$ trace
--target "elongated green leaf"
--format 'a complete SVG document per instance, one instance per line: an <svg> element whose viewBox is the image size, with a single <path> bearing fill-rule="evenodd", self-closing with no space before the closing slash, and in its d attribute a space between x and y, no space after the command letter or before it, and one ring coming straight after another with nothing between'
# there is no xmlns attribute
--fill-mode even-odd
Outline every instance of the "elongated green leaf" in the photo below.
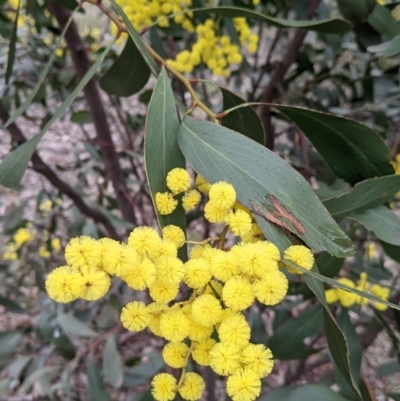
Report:
<svg viewBox="0 0 400 401"><path fill-rule="evenodd" d="M313 352L305 343L306 338L316 336L323 326L323 318L321 305L316 306L307 310L297 317L289 319L278 327L274 334L269 340L268 345L276 358L282 360L290 360L303 358Z"/></svg>
<svg viewBox="0 0 400 401"><path fill-rule="evenodd" d="M387 242L380 241L382 247L385 253L392 259L400 263L400 247L391 244L385 243Z"/></svg>
<svg viewBox="0 0 400 401"><path fill-rule="evenodd" d="M7 156L0 165L0 185L10 188L13 188L19 184L27 168L29 162L35 150L37 145L54 122L68 109L80 92L94 75L98 67L102 63L114 43L110 43L107 47L97 59L76 87L70 94L39 133L9 154Z"/></svg>
<svg viewBox="0 0 400 401"><path fill-rule="evenodd" d="M60 325L65 332L75 336L88 337L96 337L98 334L93 330L72 315L63 313L57 316L57 320Z"/></svg>
<svg viewBox="0 0 400 401"><path fill-rule="evenodd" d="M237 109L227 114L228 115L221 120L222 125L233 130L238 132L263 145L265 140L265 132L262 124L255 111L250 107L243 108ZM243 99L229 91L223 88L220 88L223 96L223 110L227 110L237 105L245 103Z"/></svg>
<svg viewBox="0 0 400 401"><path fill-rule="evenodd" d="M377 3L372 13L368 16L367 21L376 31L390 39L392 39L400 34L400 24L396 21L392 15L389 10Z"/></svg>
<svg viewBox="0 0 400 401"><path fill-rule="evenodd" d="M0 333L0 370L5 362L14 352L17 347L23 339L23 333L20 331L11 331L5 332Z"/></svg>
<svg viewBox="0 0 400 401"><path fill-rule="evenodd" d="M56 56L56 51L61 45L64 39L65 34L69 27L77 10L77 8L71 15L53 49L48 61L45 66L41 73L37 82L34 88L26 99L10 117L8 121L5 123L5 127L16 121L18 117L22 115L28 108L31 104L37 94L42 87L43 82L44 82L53 63Z"/></svg>
<svg viewBox="0 0 400 401"><path fill-rule="evenodd" d="M88 384L88 397L89 401L112 401L108 393L99 369L96 364L92 356L89 362L87 368Z"/></svg>
<svg viewBox="0 0 400 401"><path fill-rule="evenodd" d="M343 258L335 258L331 256L327 253L326 252L319 255L318 255L317 259L317 263L320 273L323 275L331 278L337 276L343 266L345 259Z"/></svg>
<svg viewBox="0 0 400 401"><path fill-rule="evenodd" d="M123 383L124 387L135 387L143 383L151 378L161 370L164 366L164 362L161 356L157 353L149 354L149 361L145 363L125 371Z"/></svg>
<svg viewBox="0 0 400 401"><path fill-rule="evenodd" d="M374 177L395 174L389 160L389 150L379 135L365 125L358 122L334 115L297 107L274 105L273 107L280 111L293 121L304 133L337 176L353 184Z"/></svg>
<svg viewBox="0 0 400 401"><path fill-rule="evenodd" d="M283 229L268 221L264 218L258 215L253 213L253 217L261 229L265 237L270 241L276 245L281 252L282 252L296 241L296 237L289 232L288 231L284 232ZM289 234L292 237L289 240Z"/></svg>
<svg viewBox="0 0 400 401"><path fill-rule="evenodd" d="M108 71L104 74L100 80L100 85L103 90L110 94L123 97L128 97L140 91L146 84L150 75L150 71L139 50L130 37L129 37L122 52Z"/></svg>
<svg viewBox="0 0 400 401"><path fill-rule="evenodd" d="M346 339L349 349L350 368L353 376L358 385L360 386L360 375L362 355L363 350L358 336L356 332L353 324L350 319L347 307L342 309L337 319L337 322L343 333ZM348 385L341 373L335 369L338 383L341 386L342 392L345 396L351 397L352 393L351 389Z"/></svg>
<svg viewBox="0 0 400 401"><path fill-rule="evenodd" d="M146 123L145 147L144 151L146 172L151 194L157 215L158 221L161 228L167 225L172 224L178 226L185 232L186 230L186 219L184 209L179 205L173 213L169 215L160 215L156 208L155 199L156 193L169 191L166 185L166 177L169 171L177 167L186 169L185 159L178 145L177 136L179 122L173 94L166 71L163 68L153 92L152 98L150 102ZM180 255L184 257L186 250L182 248Z"/></svg>
<svg viewBox="0 0 400 401"><path fill-rule="evenodd" d="M235 187L238 200L256 214L283 227L301 239L316 252L325 250L336 256L344 256L354 254L353 246L350 240L342 231L333 220L303 177L278 156L266 148L243 136L218 125L185 117L180 126L178 133L178 142L183 153L196 171L212 183L222 180L229 182Z"/></svg>
<svg viewBox="0 0 400 401"><path fill-rule="evenodd" d="M234 18L239 17L243 17L264 22L267 24L281 28L304 28L326 34L331 33L344 33L349 31L352 29L352 25L347 21L339 18L335 18L323 20L292 20L270 17L266 15L255 12L246 8L227 6L220 7L214 7L190 10L195 13L199 13L216 14L222 16Z"/></svg>
<svg viewBox="0 0 400 401"><path fill-rule="evenodd" d="M123 364L122 359L117 347L115 335L110 335L112 336L107 337L106 343L103 352L103 372L105 381L110 384L114 387L118 388L122 385L123 379Z"/></svg>
<svg viewBox="0 0 400 401"><path fill-rule="evenodd" d="M329 307L326 302L324 287L318 277L324 277L319 274L316 265L310 272L307 269L308 275L302 275L302 280L307 284L310 289L318 298L324 308L324 330L328 345L330 351L338 369L343 376L347 383L353 390L362 401L361 393L356 381L352 375L349 356L349 351L346 339L343 333L331 312ZM289 264L293 267L297 265ZM328 280L335 281L330 279Z"/></svg>
<svg viewBox="0 0 400 401"><path fill-rule="evenodd" d="M337 197L326 199L323 202L324 205L333 216L338 217L344 217L350 213L359 212L376 207L392 199L397 192L400 191L400 175L390 175L366 180L358 183L348 192Z"/></svg>
<svg viewBox="0 0 400 401"><path fill-rule="evenodd" d="M319 295L316 296L323 298L325 303L325 298L323 286L320 282L328 283L330 286L339 288L358 295L369 299L373 301L381 303L386 305L396 310L400 310L400 306L375 296L370 293L353 288L346 285L338 282L330 278L324 276L313 270L308 270L304 269L297 265L285 260L284 263L306 274L301 278L305 281L308 280L307 283L309 285L308 281L311 281L313 283L319 283L318 286L321 284ZM311 275L312 279L306 277ZM321 288L323 289L321 293Z"/></svg>
<svg viewBox="0 0 400 401"><path fill-rule="evenodd" d="M332 401L347 401L341 395L333 391L328 387L321 384L315 384L313 385L305 385L297 388L292 391L286 401L302 401L309 400Z"/></svg>
<svg viewBox="0 0 400 401"><path fill-rule="evenodd" d="M17 38L18 24L19 18L21 5L20 1L19 1L12 31L9 47L7 65L5 76L5 84L8 85L13 71L14 62L15 60L16 47L18 36Z"/></svg>
<svg viewBox="0 0 400 401"><path fill-rule="evenodd" d="M3 225L3 229L5 233L10 234L22 223L23 219L23 212L25 208L27 202L25 201L8 212L8 213L4 218Z"/></svg>
<svg viewBox="0 0 400 401"><path fill-rule="evenodd" d="M388 393L387 396L391 398L395 401L400 401L400 393Z"/></svg>
<svg viewBox="0 0 400 401"><path fill-rule="evenodd" d="M376 236L378 238L383 241L393 245L400 245L400 220L394 212L385 206L379 206L359 213L350 213L347 217L354 220L363 225L369 230L373 232Z"/></svg>
<svg viewBox="0 0 400 401"><path fill-rule="evenodd" d="M160 70L153 58L148 51L145 46L140 36L133 26L131 22L121 7L117 3L115 0L110 0L116 10L122 19L128 30L130 36L143 58L153 74L158 77Z"/></svg>
<svg viewBox="0 0 400 401"><path fill-rule="evenodd" d="M387 57L391 57L396 55L400 53L400 34L399 34L389 41L383 43L378 45L370 46L366 49L371 53L375 53L379 56Z"/></svg>

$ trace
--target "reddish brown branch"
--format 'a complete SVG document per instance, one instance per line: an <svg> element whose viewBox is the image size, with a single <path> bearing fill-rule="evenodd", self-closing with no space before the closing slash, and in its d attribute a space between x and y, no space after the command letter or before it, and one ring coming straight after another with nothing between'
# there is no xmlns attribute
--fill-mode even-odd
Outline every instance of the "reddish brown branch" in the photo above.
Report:
<svg viewBox="0 0 400 401"><path fill-rule="evenodd" d="M114 227L105 215L98 210L90 207L85 203L79 194L68 184L60 179L57 175L40 157L37 152L34 152L31 159L33 169L42 175L56 188L62 193L70 198L81 213L91 218L96 222L102 224L110 236L115 239L120 239L120 238ZM7 128L11 136L13 141L20 145L26 142L26 139L22 132L16 123L12 123ZM4 123L10 118L9 113L4 105L0 100L0 120Z"/></svg>
<svg viewBox="0 0 400 401"><path fill-rule="evenodd" d="M262 94L260 101L263 103L271 103L275 95L275 91L281 84L287 71L296 59L304 40L307 34L307 30L303 29L296 29L293 38L288 47L285 55L282 60L277 66L272 75L269 83ZM274 145L274 128L271 122L271 108L268 106L259 106L258 113L266 131L266 141L265 145L270 149L273 149ZM308 12L308 17L311 18L315 13L320 2L320 0L310 0Z"/></svg>
<svg viewBox="0 0 400 401"><path fill-rule="evenodd" d="M135 224L136 222L134 211L126 195L129 192L125 180L113 142L109 125L105 111L95 79L93 77L83 90L93 121L97 135L97 139L100 144L101 152L103 156L106 169L114 188L117 202L122 214L123 218ZM65 39L69 50L79 79L82 79L87 72L91 68L91 63L86 52L85 45L80 36L75 23L72 21L65 35ZM48 4L58 22L60 29L64 28L70 17L70 12L53 0L48 0Z"/></svg>

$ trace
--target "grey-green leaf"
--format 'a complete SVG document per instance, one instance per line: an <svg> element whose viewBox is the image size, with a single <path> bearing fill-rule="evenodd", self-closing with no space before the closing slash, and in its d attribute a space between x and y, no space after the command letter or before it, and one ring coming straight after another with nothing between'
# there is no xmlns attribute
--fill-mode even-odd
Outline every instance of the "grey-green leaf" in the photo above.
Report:
<svg viewBox="0 0 400 401"><path fill-rule="evenodd" d="M243 107L245 108L240 108L228 113L221 121L222 125L233 130L238 132L263 145L265 141L265 132L262 124L255 111L250 107ZM223 111L227 110L238 105L246 103L243 99L224 88L220 88L223 96Z"/></svg>
<svg viewBox="0 0 400 401"><path fill-rule="evenodd" d="M346 33L352 29L352 25L347 21L340 18L336 18L321 20L291 20L272 17L259 13L253 11L246 8L227 6L220 7L213 7L202 9L190 10L196 13L205 13L210 14L214 13L218 15L232 18L243 17L264 22L269 25L275 26L281 28L302 28L311 30L326 34L339 33Z"/></svg>
<svg viewBox="0 0 400 401"><path fill-rule="evenodd" d="M149 361L145 363L139 365L125 371L123 383L124 387L135 387L143 383L151 378L161 370L165 363L159 353L154 353L149 355Z"/></svg>
<svg viewBox="0 0 400 401"><path fill-rule="evenodd" d="M374 131L365 125L349 119L326 113L298 107L276 105L272 106L280 111L293 121L304 133L337 176L353 184L374 177L395 174L389 159L389 150L380 136Z"/></svg>
<svg viewBox="0 0 400 401"><path fill-rule="evenodd" d="M99 65L101 64L111 48L113 43L111 43L96 60L76 87L70 94L39 133L7 155L0 165L0 185L10 188L13 188L17 186L21 180L26 170L33 153L34 153L37 145L47 131L52 125L69 107L88 82L94 75Z"/></svg>
<svg viewBox="0 0 400 401"><path fill-rule="evenodd" d="M138 49L130 37L129 37L122 52L114 63L106 73L102 77L99 82L102 89L112 95L123 97L128 97L140 91L146 84L150 75L150 70Z"/></svg>
<svg viewBox="0 0 400 401"><path fill-rule="evenodd" d="M88 397L89 401L112 401L108 393L105 385L102 378L101 373L94 360L92 356L89 362L87 368L88 384Z"/></svg>
<svg viewBox="0 0 400 401"><path fill-rule="evenodd" d="M18 37L17 34L19 17L20 13L21 3L19 0L17 10L13 26L12 33L9 45L7 65L6 69L5 78L5 84L8 85L13 71L14 62L15 60L16 46Z"/></svg>
<svg viewBox="0 0 400 401"><path fill-rule="evenodd" d="M374 29L382 35L392 39L400 34L400 24L395 20L390 11L380 4L376 4L372 13L368 16L367 21Z"/></svg>
<svg viewBox="0 0 400 401"><path fill-rule="evenodd" d="M332 215L338 218L343 217L354 212L359 212L376 207L392 199L398 191L400 191L400 175L390 175L370 179L357 183L350 191L337 197L326 199L323 202L324 205Z"/></svg>
<svg viewBox="0 0 400 401"><path fill-rule="evenodd" d="M337 367L348 384L361 399L361 393L356 381L353 376L351 370L348 347L345 336L339 326L331 312L329 307L326 302L324 287L319 277L323 277L318 274L318 270L315 265L311 271L307 271L309 275L303 275L302 280L307 284L310 289L318 298L324 308L324 330L327 340L329 349L335 362ZM328 280L335 281L330 279Z"/></svg>
<svg viewBox="0 0 400 401"><path fill-rule="evenodd" d="M123 21L128 30L129 34L146 63L153 74L158 77L160 70L153 58L148 51L145 46L142 40L140 35L138 33L134 28L131 22L122 8L115 0L110 0L116 10Z"/></svg>
<svg viewBox="0 0 400 401"><path fill-rule="evenodd" d="M158 221L161 228L167 225L172 224L178 226L185 232L186 230L186 219L184 210L179 202L178 206L172 214L168 215L160 215L156 208L155 199L156 193L169 191L166 185L166 177L168 172L174 168L186 168L185 159L178 145L177 136L179 122L172 90L167 73L163 68L153 92L149 107L146 124L145 147L144 151L146 172L151 194L157 215ZM180 255L184 257L185 249L182 249Z"/></svg>
<svg viewBox="0 0 400 401"><path fill-rule="evenodd" d="M72 315L63 313L57 316L57 320L60 325L65 332L75 336L88 337L95 337L99 334L93 330Z"/></svg>
<svg viewBox="0 0 400 401"><path fill-rule="evenodd" d="M283 227L301 239L316 252L325 250L336 256L343 257L354 253L353 244L333 220L302 176L277 155L264 147L241 135L218 125L203 121L199 121L186 116L181 123L178 133L178 142L183 153L196 171L212 183L223 180L227 181L235 187L238 200L256 214Z"/></svg>
<svg viewBox="0 0 400 401"><path fill-rule="evenodd" d="M105 381L110 384L114 387L118 388L122 385L123 379L123 364L122 359L117 347L115 335L111 335L107 337L105 346L103 352L103 372Z"/></svg>
<svg viewBox="0 0 400 401"><path fill-rule="evenodd" d="M400 245L400 220L392 210L382 205L359 213L350 213L347 217L356 221L361 224L374 233L377 238L392 245Z"/></svg>
<svg viewBox="0 0 400 401"><path fill-rule="evenodd" d="M305 342L306 338L311 338L317 335L322 328L323 322L322 308L321 305L317 305L294 318L289 319L279 326L272 337L269 339L268 345L276 358L282 360L287 360L304 358L312 352L309 346L307 346Z"/></svg>
<svg viewBox="0 0 400 401"><path fill-rule="evenodd" d="M400 53L400 35L398 35L389 41L382 43L378 45L370 46L366 49L371 53L375 53L379 56L386 57L391 57L396 55Z"/></svg>

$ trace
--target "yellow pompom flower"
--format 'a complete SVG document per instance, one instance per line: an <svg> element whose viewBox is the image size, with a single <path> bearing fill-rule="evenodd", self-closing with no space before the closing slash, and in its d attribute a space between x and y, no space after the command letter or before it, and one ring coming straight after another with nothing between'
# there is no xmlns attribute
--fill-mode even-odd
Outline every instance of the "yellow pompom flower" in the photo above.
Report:
<svg viewBox="0 0 400 401"><path fill-rule="evenodd" d="M219 337L222 342L230 343L239 347L242 348L247 345L250 339L251 330L244 316L240 314L229 318L222 322L218 330Z"/></svg>
<svg viewBox="0 0 400 401"><path fill-rule="evenodd" d="M325 291L326 301L329 305L330 304L337 302L339 300L338 297L336 288L332 288Z"/></svg>
<svg viewBox="0 0 400 401"><path fill-rule="evenodd" d="M210 202L207 202L204 208L204 216L209 222L214 223L222 223L224 222L228 212L229 212L229 209L223 208L222 208L216 204L209 201Z"/></svg>
<svg viewBox="0 0 400 401"><path fill-rule="evenodd" d="M191 178L188 172L181 168L175 168L168 173L166 179L166 184L173 194L178 194L186 191L190 188Z"/></svg>
<svg viewBox="0 0 400 401"><path fill-rule="evenodd" d="M205 388L205 384L202 378L199 374L191 372L184 373L183 381L179 389L179 394L186 400L195 401L200 399Z"/></svg>
<svg viewBox="0 0 400 401"><path fill-rule="evenodd" d="M231 397L233 401L252 401L257 399L260 394L261 388L261 380L258 378L256 373L249 369L244 369L237 372L228 378L227 383L227 394Z"/></svg>
<svg viewBox="0 0 400 401"><path fill-rule="evenodd" d="M183 230L179 227L174 225L166 225L162 230L163 239L166 241L173 243L177 248L181 248L185 243L185 234Z"/></svg>
<svg viewBox="0 0 400 401"><path fill-rule="evenodd" d="M254 223L251 226L251 230L247 233L241 237L242 242L247 243L254 243L265 239L264 235L258 224Z"/></svg>
<svg viewBox="0 0 400 401"><path fill-rule="evenodd" d="M204 294L210 294L215 297L219 299L223 298L222 297L222 293L223 287L222 283L219 282L213 279L208 283L208 284L204 292Z"/></svg>
<svg viewBox="0 0 400 401"><path fill-rule="evenodd" d="M201 194L197 190L193 189L183 196L182 201L182 207L183 207L185 211L189 211L195 208L199 203L201 199Z"/></svg>
<svg viewBox="0 0 400 401"><path fill-rule="evenodd" d="M225 282L231 279L231 278L239 273L238 264L238 260L236 256L233 252L225 252L221 250L218 250L212 260L212 268L213 274L219 281Z"/></svg>
<svg viewBox="0 0 400 401"><path fill-rule="evenodd" d="M27 229L25 228L19 228L16 232L13 237L13 240L19 249L22 245L30 241L33 237L32 233Z"/></svg>
<svg viewBox="0 0 400 401"><path fill-rule="evenodd" d="M104 270L111 275L116 275L117 277L121 277L127 273L131 267L139 263L139 258L135 250L131 247L125 244L116 243L111 243L108 249L103 252L103 256L102 261Z"/></svg>
<svg viewBox="0 0 400 401"><path fill-rule="evenodd" d="M134 301L127 304L122 310L120 319L122 324L127 330L132 331L138 332L144 330L148 325L151 319L148 309L144 303L138 301Z"/></svg>
<svg viewBox="0 0 400 401"><path fill-rule="evenodd" d="M386 287L383 287L377 284L375 284L371 286L370 290L373 295L387 301L390 295L390 289ZM382 303L374 301L372 301L372 304L374 308L380 311L385 311L388 307L388 306Z"/></svg>
<svg viewBox="0 0 400 401"><path fill-rule="evenodd" d="M192 305L192 316L194 321L203 326L212 326L218 323L221 317L222 312L222 308L220 302L213 296L209 294L204 294L195 299Z"/></svg>
<svg viewBox="0 0 400 401"><path fill-rule="evenodd" d="M208 194L211 186L201 175L197 175L196 178L195 183L196 181L196 185L199 191L205 194Z"/></svg>
<svg viewBox="0 0 400 401"><path fill-rule="evenodd" d="M171 342L166 344L164 348L162 353L165 363L173 368L182 368L186 366L186 359L188 355L189 351L189 347L185 343L181 342Z"/></svg>
<svg viewBox="0 0 400 401"><path fill-rule="evenodd" d="M227 281L223 289L222 297L225 305L234 310L238 311L246 309L252 305L254 301L255 297L252 286L248 280L242 277L238 276Z"/></svg>
<svg viewBox="0 0 400 401"><path fill-rule="evenodd" d="M100 262L98 266L99 269L104 270L105 270L104 261L104 257L110 249L117 247L118 248L120 244L119 242L110 238L108 238L104 237L97 241L100 245L101 249L101 253Z"/></svg>
<svg viewBox="0 0 400 401"><path fill-rule="evenodd" d="M81 275L83 283L84 283L79 297L85 300L90 301L94 301L99 299L106 295L111 284L110 278L108 274L100 270L92 268L88 268L84 269L81 269Z"/></svg>
<svg viewBox="0 0 400 401"><path fill-rule="evenodd" d="M261 277L271 271L278 269L278 265L274 249L265 241L261 241L254 243L244 243L241 248L241 252L238 253L239 263L242 272L252 277ZM278 252L278 261L280 257L279 250Z"/></svg>
<svg viewBox="0 0 400 401"><path fill-rule="evenodd" d="M288 289L288 281L286 277L283 273L278 270L272 271L265 275L264 275L262 279L256 281L253 285L254 292L256 297L258 301L266 305L275 305L281 302L287 293Z"/></svg>
<svg viewBox="0 0 400 401"><path fill-rule="evenodd" d="M208 244L204 246L200 245L194 245L190 251L190 258L193 259L202 257L203 253L206 248L211 248L209 244Z"/></svg>
<svg viewBox="0 0 400 401"><path fill-rule="evenodd" d="M165 256L167 257L162 257L157 259L156 263L157 275L157 279L164 282L169 284L173 284L177 285L182 280L184 276L185 270L184 266L181 260L176 257L171 257Z"/></svg>
<svg viewBox="0 0 400 401"><path fill-rule="evenodd" d="M59 238L53 238L51 241L51 245L52 249L56 252L59 252L61 248L61 242Z"/></svg>
<svg viewBox="0 0 400 401"><path fill-rule="evenodd" d="M213 370L218 374L224 376L231 375L240 368L240 357L241 349L233 344L224 342L220 342L215 345L210 352L209 356L210 358L210 365Z"/></svg>
<svg viewBox="0 0 400 401"><path fill-rule="evenodd" d="M77 299L81 292L84 284L82 278L78 272L73 270L68 266L61 266L52 271L47 278L45 283L47 294L48 292L49 297L57 302L64 303L72 302Z"/></svg>
<svg viewBox="0 0 400 401"><path fill-rule="evenodd" d="M196 259L191 259L184 264L185 270L185 274L183 280L190 288L197 289L204 287L211 279L212 275L211 269L209 264L207 260L203 258L198 258Z"/></svg>
<svg viewBox="0 0 400 401"><path fill-rule="evenodd" d="M256 374L258 378L265 377L270 374L273 368L274 364L273 355L270 349L265 347L263 344L250 344L244 348L242 352L240 361L245 368L250 370Z"/></svg>
<svg viewBox="0 0 400 401"><path fill-rule="evenodd" d="M163 314L160 320L160 330L163 337L169 341L174 342L180 342L184 340L188 336L189 330L189 321L183 312L179 310L175 311L169 311Z"/></svg>
<svg viewBox="0 0 400 401"><path fill-rule="evenodd" d="M162 314L170 309L168 305L160 303L154 302L147 305L147 310L150 316L150 320L148 326L152 333L160 337L162 336L160 328L160 321Z"/></svg>
<svg viewBox="0 0 400 401"><path fill-rule="evenodd" d="M158 246L150 250L147 254L150 260L156 263L159 258L166 257L177 257L178 253L176 245L171 242L165 240L161 240L158 245Z"/></svg>
<svg viewBox="0 0 400 401"><path fill-rule="evenodd" d="M251 230L252 224L252 220L250 216L244 211L239 209L234 212L232 211L227 215L225 220L232 232L237 236L242 236L247 234Z"/></svg>
<svg viewBox="0 0 400 401"><path fill-rule="evenodd" d="M175 198L174 200L173 194L168 192L164 192L166 193L156 193L156 205L157 209L161 215L168 215L170 214L176 209L178 202Z"/></svg>
<svg viewBox="0 0 400 401"><path fill-rule="evenodd" d="M227 209L231 208L234 204L236 200L236 191L232 185L224 181L220 181L210 186L209 194L210 202L214 204L217 207L221 209Z"/></svg>
<svg viewBox="0 0 400 401"><path fill-rule="evenodd" d="M192 354L193 360L200 365L205 366L209 366L210 364L210 352L216 344L215 340L211 338L207 338L205 339L197 342L193 345Z"/></svg>
<svg viewBox="0 0 400 401"><path fill-rule="evenodd" d="M98 268L101 261L101 257L102 249L100 243L94 239L90 237L86 236L82 236L71 239L67 245L65 251L65 257L66 261L69 265L75 269L85 268L89 267Z"/></svg>
<svg viewBox="0 0 400 401"><path fill-rule="evenodd" d="M155 282L156 278L156 268L153 262L151 262L148 258L144 257L140 262L133 264L125 270L121 277L126 283L130 287L136 290L141 291L146 289L151 286ZM135 252L134 250L131 251Z"/></svg>
<svg viewBox="0 0 400 401"><path fill-rule="evenodd" d="M310 249L302 245L294 245L287 248L284 253L284 259L296 264L305 269L310 270L314 264L314 257ZM286 267L288 271L294 274L304 274L297 269L287 266Z"/></svg>
<svg viewBox="0 0 400 401"><path fill-rule="evenodd" d="M140 256L146 256L146 253L151 251L159 246L161 239L155 229L150 227L143 226L139 227L136 227L130 234L128 238L128 245L132 247Z"/></svg>
<svg viewBox="0 0 400 401"><path fill-rule="evenodd" d="M172 284L156 279L154 283L149 286L149 293L152 299L157 302L162 303L167 303L175 299L179 291L179 284Z"/></svg>
<svg viewBox="0 0 400 401"><path fill-rule="evenodd" d="M49 258L51 255L51 253L50 253L45 245L43 245L39 248L38 252L38 256L47 259L45 258Z"/></svg>
<svg viewBox="0 0 400 401"><path fill-rule="evenodd" d="M337 291L337 295L338 299L342 306L343 306L347 308L351 307L352 305L356 303L358 295L355 294L338 288ZM347 278L343 277L342 277L337 280L340 283L352 288L355 288L355 283L351 280Z"/></svg>
<svg viewBox="0 0 400 401"><path fill-rule="evenodd" d="M177 383L175 378L171 374L165 373L160 373L155 376L152 381L151 384L152 387L151 392L152 395L156 401L171 401L175 398L177 390Z"/></svg>
<svg viewBox="0 0 400 401"><path fill-rule="evenodd" d="M188 338L192 341L200 341L204 340L208 338L212 335L213 331L213 326L204 326L200 325L195 321L194 320L191 314L190 313L187 317L190 323L189 330Z"/></svg>

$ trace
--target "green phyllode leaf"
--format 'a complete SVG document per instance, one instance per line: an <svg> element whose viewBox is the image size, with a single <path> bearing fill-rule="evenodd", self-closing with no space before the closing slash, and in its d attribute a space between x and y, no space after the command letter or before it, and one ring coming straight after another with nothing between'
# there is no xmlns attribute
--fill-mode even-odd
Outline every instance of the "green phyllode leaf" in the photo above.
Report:
<svg viewBox="0 0 400 401"><path fill-rule="evenodd" d="M9 45L7 65L5 76L5 84L8 85L12 74L15 60L16 47L18 36L17 38L18 24L21 6L21 2L19 1L12 31L12 33Z"/></svg>
<svg viewBox="0 0 400 401"><path fill-rule="evenodd" d="M146 130L144 150L145 165L147 177L154 206L159 224L161 228L171 224L178 226L185 232L186 230L186 219L185 212L180 204L180 200L177 208L171 215L160 215L156 208L155 199L156 193L169 191L166 185L166 177L169 171L175 168L186 169L185 159L178 145L177 138L177 134L179 122L172 90L166 70L163 67L153 92L149 107L146 123ZM186 246L180 250L179 256L187 258Z"/></svg>
<svg viewBox="0 0 400 401"><path fill-rule="evenodd" d="M366 49L371 53L375 53L379 56L386 57L392 57L400 53L400 34L399 34L389 41L382 43L378 45L370 46Z"/></svg>
<svg viewBox="0 0 400 401"><path fill-rule="evenodd" d="M300 359L309 356L313 351L305 343L305 338L315 337L322 328L323 322L322 305L316 305L298 316L294 318L289 319L278 327L273 335L268 342L268 346L271 350L273 354L277 359L284 360Z"/></svg>
<svg viewBox="0 0 400 401"><path fill-rule="evenodd" d="M354 254L353 244L333 220L303 177L278 156L266 148L239 134L220 126L210 123L196 120L186 116L179 127L178 136L178 143L184 155L196 171L212 183L223 180L227 181L235 187L238 201L243 204L259 217L266 219L292 233L306 243L315 252L326 251L335 256L342 257Z"/></svg>
<svg viewBox="0 0 400 401"><path fill-rule="evenodd" d="M358 222L374 233L377 238L391 245L400 245L400 220L392 210L382 205L359 213L350 213L347 217Z"/></svg>
<svg viewBox="0 0 400 401"><path fill-rule="evenodd" d="M40 132L32 138L14 150L6 156L0 165L0 185L10 188L13 188L17 186L21 180L26 170L33 153L34 153L38 144L45 134L55 121L66 111L88 82L94 75L98 67L102 63L114 43L111 43L102 53L88 71L76 87L58 109Z"/></svg>
<svg viewBox="0 0 400 401"><path fill-rule="evenodd" d="M240 108L228 113L221 121L222 125L228 128L238 132L263 145L265 141L265 132L262 124L255 111L250 107L246 107L244 108ZM223 96L223 109L224 111L241 104L245 103L245 100L224 88L220 88Z"/></svg>
<svg viewBox="0 0 400 401"><path fill-rule="evenodd" d="M92 355L89 362L87 367L88 385L88 397L89 401L112 401L108 393L105 385L100 371Z"/></svg>
<svg viewBox="0 0 400 401"><path fill-rule="evenodd" d="M344 334L335 319L326 302L325 291L321 280L317 277L321 275L317 274L318 269L315 265L312 271L306 271L310 274L302 276L302 280L307 284L310 289L318 298L324 308L324 330L328 345L330 351L338 369L347 383L357 396L362 400L361 394L357 382L352 373L351 369L349 353L349 348ZM296 267L297 266L291 263L292 267ZM302 271L306 272L304 268Z"/></svg>
<svg viewBox="0 0 400 401"><path fill-rule="evenodd" d="M395 194L400 190L400 175L389 175L370 179L357 183L350 191L339 196L323 200L323 204L334 217L344 217L354 212L362 212L380 205L394 198Z"/></svg>
<svg viewBox="0 0 400 401"><path fill-rule="evenodd" d="M212 14L214 13L221 16L233 18L239 17L243 17L264 22L267 24L281 28L302 28L316 31L325 34L330 34L334 33L339 34L346 33L352 29L351 23L341 18L336 18L321 20L291 20L272 17L241 7L224 6L220 7L212 7L201 9L189 10L195 13L203 13Z"/></svg>
<svg viewBox="0 0 400 401"><path fill-rule="evenodd" d="M352 184L374 177L395 174L389 159L389 150L380 136L367 126L355 121L334 115L299 107L272 105L275 109L279 110L295 123L304 133L337 176Z"/></svg>
<svg viewBox="0 0 400 401"><path fill-rule="evenodd" d="M150 75L150 71L147 65L137 47L130 37L129 37L122 52L114 63L106 73L102 77L99 82L102 89L112 95L124 97L128 97L140 91L146 84Z"/></svg>

